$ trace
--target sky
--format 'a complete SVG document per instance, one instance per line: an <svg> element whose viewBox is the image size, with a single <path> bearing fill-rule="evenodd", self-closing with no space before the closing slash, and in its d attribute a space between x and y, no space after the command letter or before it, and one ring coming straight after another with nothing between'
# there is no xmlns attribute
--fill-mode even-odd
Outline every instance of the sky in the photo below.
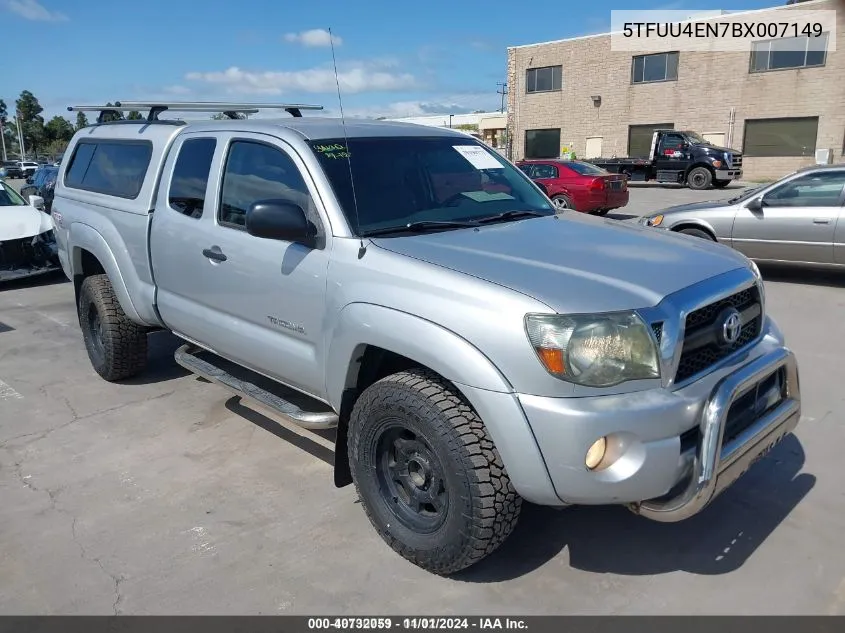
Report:
<svg viewBox="0 0 845 633"><path fill-rule="evenodd" d="M512 0L427 0L413 3L397 0L135 0L130 3L100 0L0 0L4 56L13 55L19 62L3 64L0 95L11 108L22 90L32 91L43 106L45 119L66 113L67 105L99 104L119 100L296 102L322 104L329 115L339 113L329 29L333 40L345 116L405 116L499 110L501 103L497 83L506 81L507 47L609 31L612 9L746 10L784 4L786 0L726 0L715 5L711 0L548 0L533 5Z"/></svg>

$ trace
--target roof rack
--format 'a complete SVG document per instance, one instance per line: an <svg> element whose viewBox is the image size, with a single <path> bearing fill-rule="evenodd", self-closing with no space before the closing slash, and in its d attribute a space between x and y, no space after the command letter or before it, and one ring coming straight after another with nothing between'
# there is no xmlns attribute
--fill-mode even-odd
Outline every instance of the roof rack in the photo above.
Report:
<svg viewBox="0 0 845 633"><path fill-rule="evenodd" d="M295 104L256 103L220 102L134 102L118 101L113 105L91 106L68 106L67 110L71 112L99 111L97 122L104 123L106 114L110 114L120 117L122 112L144 110L149 110L146 122L158 121L160 113L169 110L184 112L207 112L222 113L231 119L237 119L239 114L254 114L263 109L283 109L294 117L302 117L302 110L323 110L323 105Z"/></svg>

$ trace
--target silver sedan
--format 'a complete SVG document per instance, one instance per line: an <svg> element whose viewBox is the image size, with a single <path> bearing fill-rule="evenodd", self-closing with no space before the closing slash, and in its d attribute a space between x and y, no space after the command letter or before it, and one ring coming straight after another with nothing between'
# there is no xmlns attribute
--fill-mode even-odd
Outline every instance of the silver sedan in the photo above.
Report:
<svg viewBox="0 0 845 633"><path fill-rule="evenodd" d="M845 163L803 168L775 182L743 191L729 199L676 206L642 217L639 224L684 233L720 242L732 247L754 260L837 266L845 266Z"/></svg>

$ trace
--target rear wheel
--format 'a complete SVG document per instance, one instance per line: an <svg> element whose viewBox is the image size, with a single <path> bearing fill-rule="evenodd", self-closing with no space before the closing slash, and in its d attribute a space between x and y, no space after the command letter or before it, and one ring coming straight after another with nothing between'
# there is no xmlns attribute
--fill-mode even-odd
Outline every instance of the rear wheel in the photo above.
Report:
<svg viewBox="0 0 845 633"><path fill-rule="evenodd" d="M552 197L551 199L555 208L556 212L562 212L568 209L573 209L572 203L570 198L564 194L559 194Z"/></svg>
<svg viewBox="0 0 845 633"><path fill-rule="evenodd" d="M605 216L609 213L610 209L601 209L596 211L595 210L595 215L601 216Z"/></svg>
<svg viewBox="0 0 845 633"><path fill-rule="evenodd" d="M145 368L147 359L147 334L145 329L128 319L114 293L111 283L106 275L100 274L86 277L80 288L78 307L79 320L88 356L95 371L105 380L116 381L135 376Z"/></svg>
<svg viewBox="0 0 845 633"><path fill-rule="evenodd" d="M693 227L680 229L678 232L709 240L711 241L715 241L714 237L706 231Z"/></svg>
<svg viewBox="0 0 845 633"><path fill-rule="evenodd" d="M713 177L712 172L707 167L699 166L692 169L687 176L687 183L690 189L701 190L708 189L712 183Z"/></svg>
<svg viewBox="0 0 845 633"><path fill-rule="evenodd" d="M370 522L389 546L407 560L430 572L447 575L469 567L496 550L511 533L517 522L522 502L511 484L500 457L482 421L454 387L432 372L422 369L413 369L386 377L365 390L356 403L350 416L348 450L353 480Z"/></svg>

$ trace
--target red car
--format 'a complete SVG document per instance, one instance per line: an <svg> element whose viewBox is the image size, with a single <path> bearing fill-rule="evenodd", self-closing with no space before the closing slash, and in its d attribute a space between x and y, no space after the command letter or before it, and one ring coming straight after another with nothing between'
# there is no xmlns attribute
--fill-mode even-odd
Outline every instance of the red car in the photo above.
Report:
<svg viewBox="0 0 845 633"><path fill-rule="evenodd" d="M607 214L610 210L626 206L629 199L626 175L614 174L589 163L576 160L552 159L533 159L520 161L516 163L519 168L544 189L553 202L557 210L571 209L576 211L601 215Z"/></svg>

